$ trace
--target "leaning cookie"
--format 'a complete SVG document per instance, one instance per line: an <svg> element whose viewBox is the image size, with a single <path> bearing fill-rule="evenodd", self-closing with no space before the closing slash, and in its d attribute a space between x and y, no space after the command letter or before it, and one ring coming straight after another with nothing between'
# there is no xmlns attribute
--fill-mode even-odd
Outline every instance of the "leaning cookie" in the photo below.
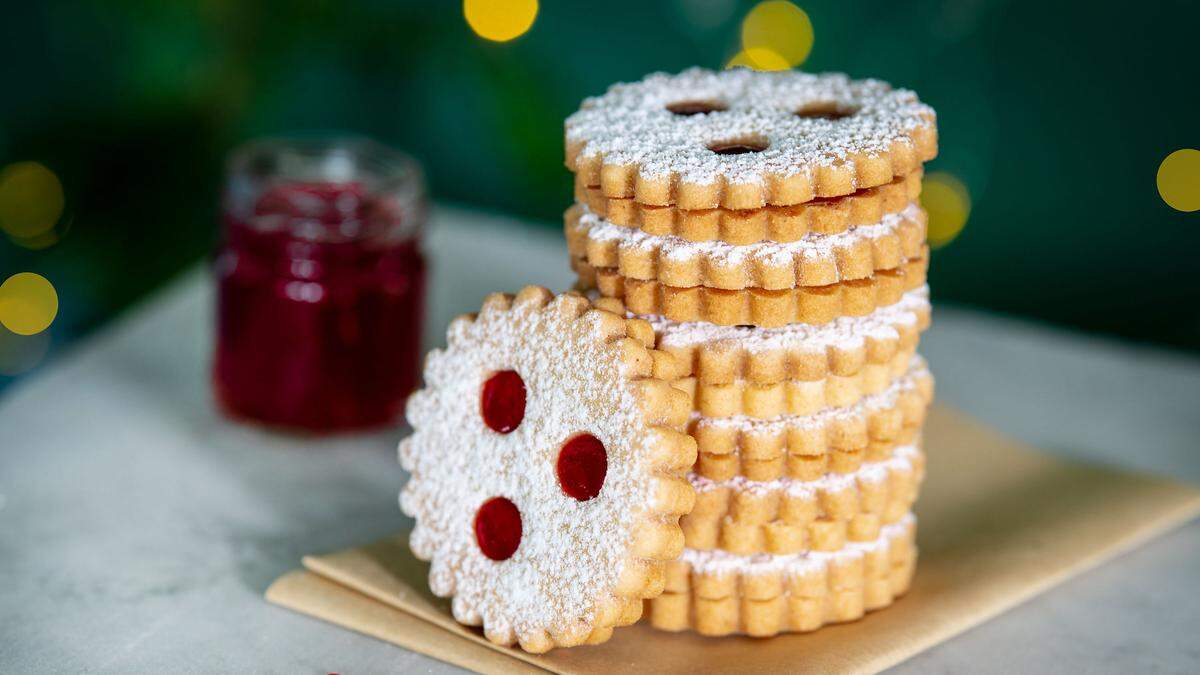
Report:
<svg viewBox="0 0 1200 675"><path fill-rule="evenodd" d="M675 374L672 357L652 349L653 332L646 323L596 309L577 293L554 296L544 288L528 287L515 296L490 295L479 314L460 317L450 325L447 348L430 353L425 366L425 388L410 397L406 413L415 433L400 444L401 463L412 475L401 494L401 508L417 520L409 542L416 557L431 562L429 584L436 596L451 597L454 617L463 624L480 625L489 640L534 652L607 640L614 626L630 624L639 618L643 600L663 592L665 562L678 557L684 545L678 519L692 508L695 492L684 476L695 459L695 442L682 431L689 412L687 396L667 383Z"/></svg>

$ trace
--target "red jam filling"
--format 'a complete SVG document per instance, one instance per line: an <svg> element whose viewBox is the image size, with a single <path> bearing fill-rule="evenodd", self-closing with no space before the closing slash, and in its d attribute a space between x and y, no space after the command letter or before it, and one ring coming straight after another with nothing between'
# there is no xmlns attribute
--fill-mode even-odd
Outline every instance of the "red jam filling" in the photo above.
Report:
<svg viewBox="0 0 1200 675"><path fill-rule="evenodd" d="M519 426L524 416L526 401L526 391L523 380L516 371L507 370L495 373L484 383L481 396L481 407L482 415L487 426L497 432L504 434L511 433Z"/></svg>
<svg viewBox="0 0 1200 675"><path fill-rule="evenodd" d="M602 489L607 471L607 456L603 443L594 436L585 433L574 436L565 443L560 451L557 462L557 474L561 488L566 494L579 501L587 501L597 496Z"/></svg>
<svg viewBox="0 0 1200 675"><path fill-rule="evenodd" d="M736 155L760 152L765 149L765 146L754 145L746 143L735 143L724 143L711 146L710 150L715 153L721 155Z"/></svg>
<svg viewBox="0 0 1200 675"><path fill-rule="evenodd" d="M225 213L225 241L215 264L218 283L217 341L213 378L218 399L229 414L270 424L322 432L391 425L400 414L406 397L417 384L426 267L415 238L393 241L370 233L395 228L399 218L386 201L366 194L359 183L286 183L266 191L253 205L253 213Z"/></svg>
<svg viewBox="0 0 1200 675"><path fill-rule="evenodd" d="M478 509L474 522L474 527L477 543L484 555L493 560L500 561L508 559L517 551L522 535L522 525L520 512L510 499L502 497L493 497L487 501Z"/></svg>

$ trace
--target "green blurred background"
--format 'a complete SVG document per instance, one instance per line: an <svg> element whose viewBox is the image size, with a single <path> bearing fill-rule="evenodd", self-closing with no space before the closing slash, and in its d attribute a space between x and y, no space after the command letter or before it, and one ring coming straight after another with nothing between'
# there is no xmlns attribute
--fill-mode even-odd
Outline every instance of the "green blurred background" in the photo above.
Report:
<svg viewBox="0 0 1200 675"><path fill-rule="evenodd" d="M390 0L193 1L83 0L6 4L0 43L0 165L33 160L51 169L62 182L66 207L51 244L0 240L0 279L23 270L44 275L57 288L61 310L49 331L27 338L0 329L0 351L8 354L0 386L206 256L213 247L222 158L233 145L259 135L322 132L362 133L407 150L425 163L436 199L515 214L554 229L570 199L570 177L562 165L562 121L584 97L655 70L676 71L694 64L720 68L738 51L740 21L755 3L726 0L611 0L605 3L544 0L531 31L510 43L493 43L476 36L464 21L461 3ZM937 299L1200 351L1200 294L1195 257L1200 249L1200 213L1175 212L1158 195L1155 176L1161 161L1176 149L1200 146L1197 118L1200 3L1177 1L1126 3L963 0L912 2L796 0L811 18L816 41L804 68L878 77L915 90L939 112L941 155L928 169L958 176L970 192L973 209L961 235L935 253L930 279Z"/></svg>

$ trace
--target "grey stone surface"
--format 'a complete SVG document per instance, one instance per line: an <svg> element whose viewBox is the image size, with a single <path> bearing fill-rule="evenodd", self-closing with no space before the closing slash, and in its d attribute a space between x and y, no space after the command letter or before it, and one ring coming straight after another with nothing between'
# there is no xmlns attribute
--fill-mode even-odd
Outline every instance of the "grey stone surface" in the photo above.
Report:
<svg viewBox="0 0 1200 675"><path fill-rule="evenodd" d="M0 671L7 673L84 672L111 673L304 673L459 672L440 662L268 605L260 597L270 580L296 565L302 553L332 551L389 534L404 524L394 499L402 478L393 450L401 430L355 438L317 441L268 433L226 422L217 415L209 397L207 373L211 292L204 271L195 270L38 373L6 391L0 399ZM940 398L1049 451L1200 481L1200 363L1195 359L940 306L923 347L936 372ZM1196 672L1200 665L1194 628L1200 624L1200 524L1193 523L902 664L897 670L919 672L1095 671ZM560 238L545 230L513 229L499 219L463 211L441 209L430 237L434 276L427 344L436 346L450 317L476 308L486 292L534 282L564 289L571 283Z"/></svg>

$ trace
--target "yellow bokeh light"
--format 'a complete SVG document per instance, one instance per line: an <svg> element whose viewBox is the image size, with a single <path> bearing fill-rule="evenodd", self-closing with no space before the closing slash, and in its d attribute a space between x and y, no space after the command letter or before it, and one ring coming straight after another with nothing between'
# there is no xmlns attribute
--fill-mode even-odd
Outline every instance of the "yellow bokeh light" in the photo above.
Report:
<svg viewBox="0 0 1200 675"><path fill-rule="evenodd" d="M769 71L786 70L792 67L783 57L768 49L762 48L752 48L740 52L736 55L726 64L726 68L742 66L758 70Z"/></svg>
<svg viewBox="0 0 1200 675"><path fill-rule="evenodd" d="M756 50L764 50L782 59L787 68L799 65L805 61L811 51L814 40L813 28L807 13L787 0L767 0L756 5L744 18L741 29L742 49L752 60L757 54ZM755 65L760 69L778 69Z"/></svg>
<svg viewBox="0 0 1200 675"><path fill-rule="evenodd" d="M64 196L62 186L57 176L42 164L35 162L18 162L7 166L0 173L0 227L11 237L18 240L35 239L51 231L61 217L64 207Z"/></svg>
<svg viewBox="0 0 1200 675"><path fill-rule="evenodd" d="M539 7L537 0L463 0L463 13L468 24L475 33L488 40L503 42L517 38L527 32L535 21Z"/></svg>
<svg viewBox="0 0 1200 675"><path fill-rule="evenodd" d="M53 286L47 279L35 273L23 272L11 276L0 285L0 323L15 334L27 336L40 333L50 326L58 312L58 296Z"/></svg>
<svg viewBox="0 0 1200 675"><path fill-rule="evenodd" d="M925 177L920 198L922 205L928 213L928 241L933 248L938 248L949 243L959 235L968 220L971 209L971 200L966 186L955 176L944 172L934 172Z"/></svg>
<svg viewBox="0 0 1200 675"><path fill-rule="evenodd" d="M1180 149L1167 156L1160 165L1157 175L1157 185L1160 196L1167 205L1179 211L1190 212L1200 210L1200 150L1192 149Z"/></svg>
<svg viewBox="0 0 1200 675"><path fill-rule="evenodd" d="M13 243L24 248L32 250L40 250L48 248L56 244L60 241L60 236L56 231L51 230L36 236L28 238L12 238Z"/></svg>

